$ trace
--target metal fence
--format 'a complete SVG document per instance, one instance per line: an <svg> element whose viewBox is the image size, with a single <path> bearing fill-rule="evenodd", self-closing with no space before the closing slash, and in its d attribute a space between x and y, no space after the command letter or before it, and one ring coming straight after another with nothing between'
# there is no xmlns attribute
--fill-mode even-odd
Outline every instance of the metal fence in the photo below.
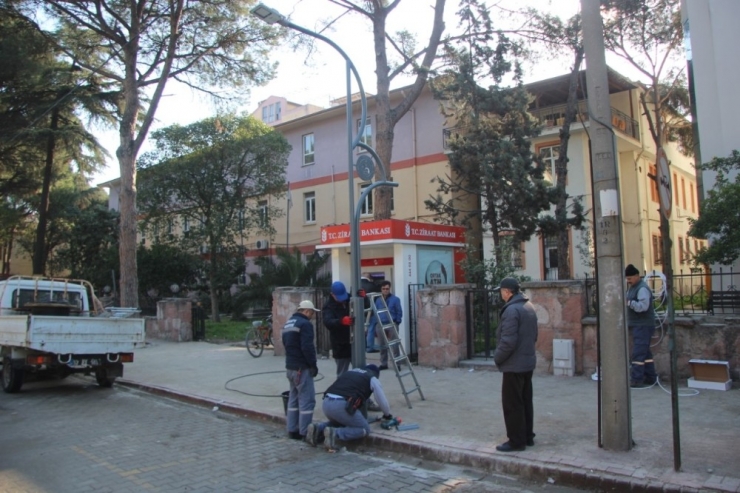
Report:
<svg viewBox="0 0 740 493"><path fill-rule="evenodd" d="M487 289L472 289L467 291L465 296L466 316L467 358L487 359L491 358L496 346L495 336L499 321L499 311L502 305L498 293Z"/></svg>
<svg viewBox="0 0 740 493"><path fill-rule="evenodd" d="M418 290L423 289L426 284L409 284L408 289L408 307L409 337L410 344L407 353L409 358L412 363L418 362L418 329L417 320L418 316L417 311L416 297Z"/></svg>
<svg viewBox="0 0 740 493"><path fill-rule="evenodd" d="M715 271L699 269L687 271L680 270L673 275L672 294L674 313L678 315L730 313L740 314L740 295L736 295L740 286L740 272L735 272L732 268L726 269L721 268ZM595 278L585 277L587 314L592 316L597 314L598 309L597 283ZM658 271L649 271L644 274L644 279L651 288L658 299L664 298L665 286L664 276Z"/></svg>

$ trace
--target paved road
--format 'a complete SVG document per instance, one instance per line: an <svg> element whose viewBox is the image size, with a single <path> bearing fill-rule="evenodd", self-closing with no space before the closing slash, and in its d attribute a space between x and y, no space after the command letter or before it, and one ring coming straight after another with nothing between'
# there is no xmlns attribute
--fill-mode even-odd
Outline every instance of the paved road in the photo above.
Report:
<svg viewBox="0 0 740 493"><path fill-rule="evenodd" d="M321 491L394 492L501 492L542 491L562 493L581 491L550 484L527 484L508 477L487 475L481 472L406 457L342 451L332 454L286 438L281 426L246 419L116 386L112 389L100 389L92 379L71 377L63 381L27 383L20 394L0 394L0 492L79 492L206 491L317 492Z"/></svg>

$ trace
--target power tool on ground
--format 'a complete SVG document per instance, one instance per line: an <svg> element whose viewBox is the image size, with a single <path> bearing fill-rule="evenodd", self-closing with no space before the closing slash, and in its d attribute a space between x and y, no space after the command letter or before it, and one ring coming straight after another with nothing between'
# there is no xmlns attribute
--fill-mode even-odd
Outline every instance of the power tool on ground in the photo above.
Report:
<svg viewBox="0 0 740 493"><path fill-rule="evenodd" d="M400 417L393 417L391 418L386 420L382 420L380 424L381 428L386 429L384 430L389 430L392 428L398 428L402 421Z"/></svg>

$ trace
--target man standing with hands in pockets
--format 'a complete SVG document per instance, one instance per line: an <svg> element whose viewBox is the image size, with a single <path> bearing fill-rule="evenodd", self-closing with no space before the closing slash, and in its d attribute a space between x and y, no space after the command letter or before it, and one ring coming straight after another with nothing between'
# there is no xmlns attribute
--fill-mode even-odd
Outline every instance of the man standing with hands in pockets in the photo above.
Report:
<svg viewBox="0 0 740 493"><path fill-rule="evenodd" d="M536 364L535 344L538 336L538 320L533 306L521 292L518 279L508 277L503 279L497 288L505 304L500 312L500 319L497 332L497 346L493 356L495 363L503 374L502 385L502 405L508 441L495 447L498 451L505 452L523 451L527 446L534 446L533 417L533 400L532 377Z"/></svg>

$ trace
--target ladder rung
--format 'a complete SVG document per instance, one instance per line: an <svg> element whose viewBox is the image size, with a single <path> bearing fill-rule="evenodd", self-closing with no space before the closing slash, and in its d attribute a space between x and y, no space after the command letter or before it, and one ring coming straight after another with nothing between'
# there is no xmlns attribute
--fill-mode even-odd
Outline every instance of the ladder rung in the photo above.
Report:
<svg viewBox="0 0 740 493"><path fill-rule="evenodd" d="M406 394L407 395L420 389L420 387L418 386L404 392L404 394Z"/></svg>

